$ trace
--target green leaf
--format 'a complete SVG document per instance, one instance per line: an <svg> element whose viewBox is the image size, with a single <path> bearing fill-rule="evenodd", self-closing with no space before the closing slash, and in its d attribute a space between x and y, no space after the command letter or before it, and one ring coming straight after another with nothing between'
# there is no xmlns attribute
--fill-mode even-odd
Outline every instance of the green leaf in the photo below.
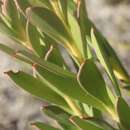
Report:
<svg viewBox="0 0 130 130"><path fill-rule="evenodd" d="M5 24L0 22L0 33L3 34L11 36L15 35L14 34L11 29L6 26Z"/></svg>
<svg viewBox="0 0 130 130"><path fill-rule="evenodd" d="M15 57L27 63L32 65L32 64L36 63L37 65L36 69L38 72L41 80L47 84L55 91L60 94L61 94L61 96L67 95L72 98L79 101L80 102L85 103L98 109L102 111L108 112L111 114L113 114L102 102L95 97L89 93L81 86L77 80L76 75L75 75L72 73L57 66L46 61L42 60L34 55L31 54L26 51L20 51ZM8 53L8 50L12 55L12 50L9 48L3 45L1 45L0 48ZM75 93L72 93L73 90L75 90Z"/></svg>
<svg viewBox="0 0 130 130"><path fill-rule="evenodd" d="M73 14L76 10L76 5L73 0L69 0L68 3L68 11Z"/></svg>
<svg viewBox="0 0 130 130"><path fill-rule="evenodd" d="M23 11L25 11L28 6L29 8L29 4L28 0L16 0L18 4Z"/></svg>
<svg viewBox="0 0 130 130"><path fill-rule="evenodd" d="M66 70L65 70L62 68L56 65L51 63L44 60L42 60L34 55L31 55L33 54L26 52L28 51L22 51L21 54L23 55L20 55L20 53L16 56L26 56L27 60L33 63L39 64L38 65L39 67L44 69L57 75L63 77L61 76L65 77L68 76L69 77L73 77L74 75L74 74Z"/></svg>
<svg viewBox="0 0 130 130"><path fill-rule="evenodd" d="M14 56L15 58L15 54L21 51L24 51L22 50L29 52L27 53L31 53L33 52L21 44L21 42L17 39L16 39L13 37L6 35L0 35L1 38L0 43L1 41L0 46L0 50L1 50L10 55L10 56ZM9 49L10 52L8 52Z"/></svg>
<svg viewBox="0 0 130 130"><path fill-rule="evenodd" d="M80 3L80 5L78 6L80 6L78 10L77 8L77 15L79 15L78 18L79 23L80 27L82 40L83 44L83 49L85 57L88 58L89 57L87 53L88 53L87 51L88 47L87 44L86 35L88 35L88 31L91 25L91 23L90 25L88 20L86 20L87 15L86 10L86 5L85 0L81 0Z"/></svg>
<svg viewBox="0 0 130 130"><path fill-rule="evenodd" d="M123 66L120 60L115 52L111 46L106 40L104 43L105 52L106 50L109 57L109 60L114 71L115 76L120 80L121 80L127 83L130 83L130 76L129 75Z"/></svg>
<svg viewBox="0 0 130 130"><path fill-rule="evenodd" d="M80 25L83 30L81 31L84 31L85 35L86 33L87 38L90 38L91 36L91 28L94 27L95 29L95 27L91 20L88 18L87 13L85 13L86 9L84 6L84 2L83 1L85 0L82 0L80 8L79 12L80 11L79 21L80 19ZM84 27L84 28L83 29L83 27Z"/></svg>
<svg viewBox="0 0 130 130"><path fill-rule="evenodd" d="M38 80L40 79L35 78L32 76L28 74L21 71L17 73L14 73L10 71L11 72L7 72L7 73L12 80L18 85L25 90L34 95L40 98L48 101L48 102L56 104L61 106L62 107L68 108L68 106L63 98L55 92L45 84L42 82Z"/></svg>
<svg viewBox="0 0 130 130"><path fill-rule="evenodd" d="M58 47L56 46L54 46L52 45L47 53L45 57L47 61L48 61L61 67L63 67L65 63L62 57Z"/></svg>
<svg viewBox="0 0 130 130"><path fill-rule="evenodd" d="M46 61L32 54L31 51L30 52L27 48L26 50L22 48L21 50L21 48L17 50L11 48L5 45L1 44L0 45L0 50L1 50L12 56L12 55L16 57L14 58L16 58L31 65L33 64L37 64L47 70L49 70L54 73L62 76L70 76L70 77L74 75L74 74L66 70L65 70L62 68L56 65ZM15 54L17 55L14 55Z"/></svg>
<svg viewBox="0 0 130 130"><path fill-rule="evenodd" d="M82 65L80 69L79 76L78 76L81 83L86 90L95 97L102 101L105 104L112 109L114 108L114 106L111 101L110 99L107 91L105 82L101 74L96 65L92 59L88 59L90 60L86 60Z"/></svg>
<svg viewBox="0 0 130 130"><path fill-rule="evenodd" d="M86 119L81 119L78 117L74 117L70 118L70 121L76 126L81 129L86 130L115 130L117 129L113 128L109 125L103 122L102 123L98 123L99 121L98 120L94 120L94 118L89 118L89 117Z"/></svg>
<svg viewBox="0 0 130 130"><path fill-rule="evenodd" d="M48 36L44 34L44 39L43 40L48 48L48 50L45 56L45 60L46 60L55 64L61 67L63 67L65 65L66 66L63 58L60 52L60 49L58 48L60 48L58 44L57 46L58 43Z"/></svg>
<svg viewBox="0 0 130 130"><path fill-rule="evenodd" d="M67 24L68 22L68 12L67 14L68 6L68 1L66 0L59 0L60 2L61 7L65 21Z"/></svg>
<svg viewBox="0 0 130 130"><path fill-rule="evenodd" d="M19 56L18 54L18 58L17 56L18 52L19 54L22 53L22 51L25 51L27 53L31 53L32 55L32 51L28 49L19 43L19 41L16 41L18 40L12 38L12 39L9 37L1 37L5 39L5 42L3 42L7 45L1 44L0 45L0 50L4 51L6 53L11 56L23 61L24 61L24 59L26 59L26 61L29 61L27 63L31 64L32 66L32 62L29 60L27 60L28 59L24 57L26 56L23 55L21 55Z"/></svg>
<svg viewBox="0 0 130 130"><path fill-rule="evenodd" d="M88 92L81 86L80 85L77 80L75 75L70 75L72 76L66 75L61 75L55 72L56 71L51 71L51 68L50 70L42 68L43 67L37 66L36 69L40 75L39 75L44 82L48 82L48 84L49 84L51 88L58 92L58 93L62 95L66 95L70 97L79 101L80 102L82 102L97 108L102 111L108 111L110 112L106 106L99 100ZM73 94L72 91L75 90L75 91ZM60 70L63 71L65 70Z"/></svg>
<svg viewBox="0 0 130 130"><path fill-rule="evenodd" d="M13 55L15 53L14 50L2 44L0 44L0 50L1 50L5 52L10 55Z"/></svg>
<svg viewBox="0 0 130 130"><path fill-rule="evenodd" d="M88 38L92 37L90 36L91 28L94 28L94 33L97 41L100 47L100 51L101 49L102 47L102 50L106 51L101 53L104 53L105 53L106 56L103 56L106 58L103 58L110 61L108 61L114 71L115 76L119 79L124 81L124 82L128 83L130 82L130 78L128 74L122 64L120 60L115 52L111 46L108 42L103 36L96 28L89 18L85 16L84 17L84 12L86 11L82 11L83 9L83 8L81 5L80 11L81 15L79 16L81 16L80 20L82 21L81 24L81 28L84 24L85 26L82 31L83 32L85 28L85 32L87 36L87 38ZM100 55L99 57L99 54L100 52L99 53L97 49L96 49L98 53L98 58L101 58L102 59ZM95 50L95 46L94 44L93 47ZM85 23L85 24L82 23L86 22ZM104 65L103 61L102 62ZM107 58L105 57L108 56L107 57ZM106 66L105 64L104 66ZM110 73L109 71L108 73Z"/></svg>
<svg viewBox="0 0 130 130"><path fill-rule="evenodd" d="M71 34L72 32L73 39L74 39L76 44L79 49L81 54L84 55L83 49L84 51L82 40L81 34L80 27L77 20L73 15L74 14L68 13L68 18Z"/></svg>
<svg viewBox="0 0 130 130"><path fill-rule="evenodd" d="M33 8L29 10L28 10L27 14L29 18L29 20L43 32L48 35L56 41L61 44L65 44L68 43L69 40L70 44L72 43L72 39L69 33L69 32L58 16L52 11L48 9L44 8L36 7L34 8Z"/></svg>
<svg viewBox="0 0 130 130"><path fill-rule="evenodd" d="M44 108L43 107L43 112L50 117L54 119L58 122L58 125L59 123L61 127L66 130L77 130L77 128L70 123L69 120L68 120L71 115L65 111L58 107L53 105L49 105L51 106L48 106Z"/></svg>
<svg viewBox="0 0 130 130"><path fill-rule="evenodd" d="M41 31L42 32L43 32L54 40L58 43L65 47L69 52L72 57L77 61L77 59L79 63L80 62L84 59L83 58L82 54L81 54L79 49L75 43L74 39L73 39L69 29L54 12L46 8L35 7L33 8L28 9L27 14L28 18L32 24L33 24L38 27Z"/></svg>
<svg viewBox="0 0 130 130"><path fill-rule="evenodd" d="M130 126L130 108L123 98L121 97L118 98L117 107L117 112L121 123L126 130L129 130Z"/></svg>
<svg viewBox="0 0 130 130"><path fill-rule="evenodd" d="M18 9L14 0L7 0L5 4L5 7L6 11L5 11L6 13L6 17L10 18L9 19L9 21L13 30L15 31L17 37L24 41L25 40L26 41L25 31L22 21L20 19L21 14L18 12Z"/></svg>
<svg viewBox="0 0 130 130"><path fill-rule="evenodd" d="M66 116L64 117L69 118L71 115L59 107L55 105L50 105L43 107L43 112L47 114L49 116L56 119L57 121L56 117L60 117L59 118L63 115L63 117Z"/></svg>
<svg viewBox="0 0 130 130"><path fill-rule="evenodd" d="M20 7L23 11L24 12L25 12L27 8L31 6L36 7L34 6L44 7L52 9L52 7L49 1L50 0L17 0L17 2Z"/></svg>
<svg viewBox="0 0 130 130"><path fill-rule="evenodd" d="M90 130L107 130L105 129L104 129L100 126L88 120L84 120L77 117L73 117L70 119L72 123L76 125L78 127L82 129L87 130L87 129Z"/></svg>
<svg viewBox="0 0 130 130"><path fill-rule="evenodd" d="M50 1L48 0L39 0L39 5L42 3L43 5L43 7L48 7L46 8L52 9L52 6ZM31 4L32 3L33 5L34 1L37 2L38 0L29 0ZM36 4L36 3L35 2L35 4Z"/></svg>
<svg viewBox="0 0 130 130"><path fill-rule="evenodd" d="M38 127L39 128L41 129L39 130L61 130L57 128L55 128L44 123L36 122L38 123L34 123L33 125Z"/></svg>
<svg viewBox="0 0 130 130"><path fill-rule="evenodd" d="M6 16L6 17L10 18L12 24L14 21L14 27L16 23L17 23L18 19L18 11L15 3L14 0L9 1L11 0L6 0L5 4L4 5Z"/></svg>
<svg viewBox="0 0 130 130"><path fill-rule="evenodd" d="M104 40L105 40L100 34L100 33L93 29L91 32L91 37L92 43L98 58L100 61L102 65L103 65L107 72L112 82L117 96L120 96L121 95L119 87L119 85L115 76L113 72L113 69L110 63L109 58L106 51L105 50L104 46L103 43L104 45Z"/></svg>
<svg viewBox="0 0 130 130"><path fill-rule="evenodd" d="M10 36L14 36L15 34L13 30L6 25L6 24L1 17L0 15L0 33L3 34Z"/></svg>
<svg viewBox="0 0 130 130"><path fill-rule="evenodd" d="M37 54L38 55L41 57L43 57L44 51L44 47L45 46L41 45L40 40L40 35L36 28L34 28L36 27L28 23L27 30L26 29L27 32L29 41L33 48Z"/></svg>

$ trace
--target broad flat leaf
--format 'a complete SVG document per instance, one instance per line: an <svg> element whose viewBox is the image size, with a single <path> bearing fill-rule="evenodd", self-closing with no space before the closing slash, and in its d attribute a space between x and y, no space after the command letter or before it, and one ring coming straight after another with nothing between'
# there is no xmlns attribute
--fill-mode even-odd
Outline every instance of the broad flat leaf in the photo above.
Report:
<svg viewBox="0 0 130 130"><path fill-rule="evenodd" d="M130 108L123 98L119 97L118 99L117 106L117 112L121 123L126 130L129 130L130 126Z"/></svg>
<svg viewBox="0 0 130 130"><path fill-rule="evenodd" d="M52 6L50 1L48 0L39 0L39 4L39 6L42 2L43 7L48 7L46 8L52 9ZM31 4L32 3L33 5L34 1L33 3L34 0L29 0ZM35 2L37 2L38 0L35 0ZM37 3L35 3L35 4L36 4Z"/></svg>
<svg viewBox="0 0 130 130"><path fill-rule="evenodd" d="M107 67L106 66L111 66L111 67L114 71L114 72L117 77L117 78L127 81L125 82L129 82L129 77L127 73L121 63L116 54L113 50L112 48L107 41L100 33L95 27L91 21L86 17L86 20L84 21L88 22L86 24L86 33L87 37L90 37L90 32L92 31L90 31L92 27L95 29L94 32L94 34L98 43L100 51L98 50L97 49L95 45L95 44L93 46L94 49L98 51L96 51L98 54L98 59L99 57L105 67L106 68L107 68L107 72L109 68L109 71L110 71L110 67ZM106 61L103 61L102 57L101 59L100 50L103 53L105 53L106 56L103 57L105 57L104 60ZM109 61L107 64L107 65L104 65L107 63L103 63L108 61L107 60ZM93 44L94 42L93 37L92 39L93 43L92 41ZM109 74L113 72L109 72L108 72ZM104 52L103 51L104 49L106 51ZM109 64L108 63L110 64L112 65L108 65ZM115 79L114 76L113 79ZM102 51L101 50L102 47ZM107 55L107 59L106 57Z"/></svg>
<svg viewBox="0 0 130 130"><path fill-rule="evenodd" d="M87 53L89 53L87 51L88 47L87 43L86 36L88 33L87 29L86 31L86 25L88 30L89 30L89 26L92 24L89 24L88 20L86 20L87 15L86 10L86 5L85 0L81 0L80 2L80 6L78 10L77 8L77 15L80 15L76 17L78 17L78 19L81 31L81 35L83 43L83 49L85 57L88 58L89 57Z"/></svg>
<svg viewBox="0 0 130 130"><path fill-rule="evenodd" d="M43 40L48 48L48 50L45 56L45 60L46 60L62 67L66 64L65 63L63 57L61 55L60 50L58 44L57 46L58 43L48 36L44 34L44 36L45 36Z"/></svg>
<svg viewBox="0 0 130 130"><path fill-rule="evenodd" d="M5 22L3 20L1 15L0 17L0 33L10 36L14 36L15 34L13 30L7 26Z"/></svg>
<svg viewBox="0 0 130 130"><path fill-rule="evenodd" d="M9 16L9 20L11 25L13 29L16 33L16 36L21 39L21 40L26 41L25 31L22 21L20 19L21 16L19 12L18 11L16 4L14 1L15 0L6 0L5 5L5 11L8 18Z"/></svg>
<svg viewBox="0 0 130 130"><path fill-rule="evenodd" d="M29 18L29 20L43 32L48 35L52 38L59 43L65 44L69 42L70 42L71 45L72 43L72 39L69 33L69 32L58 16L52 11L48 9L44 8L36 7L34 8L33 8L29 10L28 10L27 14Z"/></svg>
<svg viewBox="0 0 130 130"><path fill-rule="evenodd" d="M33 7L44 7L50 9L52 9L52 6L49 0L28 0L29 4Z"/></svg>
<svg viewBox="0 0 130 130"><path fill-rule="evenodd" d="M60 116L59 117L63 115L63 118L65 114L65 117L69 118L71 115L59 107L55 105L49 105L44 107L43 108L43 112L45 112L48 116L52 116L50 117L57 119L54 117L58 117L59 114Z"/></svg>
<svg viewBox="0 0 130 130"><path fill-rule="evenodd" d="M78 82L75 75L74 74L55 65L43 60L41 60L37 57L36 56L31 54L26 51L20 51L15 57L27 63L32 65L32 64L36 63L37 65L36 70L38 71L41 76L40 77L42 78L42 82L46 82L49 86L50 87L55 91L62 95L62 96L67 95L72 98L79 101L80 102L82 102L94 107L102 111L106 111L110 113L111 114L113 114L102 102L92 95L85 90ZM3 45L0 45L0 49L1 49L7 52L5 53L12 54L13 51L10 48ZM72 93L73 90L75 90L75 93Z"/></svg>
<svg viewBox="0 0 130 130"><path fill-rule="evenodd" d="M51 9L52 7L49 1L50 0L17 0L17 2L20 7L23 11L24 13L28 7L33 6L39 6L42 7L40 6L46 7Z"/></svg>
<svg viewBox="0 0 130 130"><path fill-rule="evenodd" d="M91 28L94 28L96 38L98 38L97 40L99 45L102 46L103 50L105 50L107 57L108 57L107 60L109 60L109 64L111 64L112 69L113 67L114 73L118 79L124 80L126 82L130 82L130 78L128 74L122 65L122 64L119 59L117 55L116 54L113 49L108 42L103 36L96 28L89 18L87 17L85 18L84 18L85 19L81 21L85 21L85 30L87 37L88 38L92 37L90 36ZM83 8L81 8L81 16L83 17L84 15L82 13L85 13L83 12L82 11ZM93 46L94 50L96 48L94 44ZM100 57L99 54L98 56ZM82 18L80 18L82 19L84 19ZM82 23L83 25L83 22Z"/></svg>
<svg viewBox="0 0 130 130"><path fill-rule="evenodd" d="M71 33L69 29L60 19L54 12L46 8L35 7L33 8L28 9L27 14L28 18L32 24L34 24L36 26L43 32L54 40L58 43L65 47L69 52L72 57L74 57L74 59L79 61L80 63L83 59L83 58L82 54L81 54L79 49L75 43L74 39L72 37Z"/></svg>
<svg viewBox="0 0 130 130"><path fill-rule="evenodd" d="M45 84L32 76L28 74L21 71L17 73L9 72L7 72L7 73L12 80L18 85L25 90L34 95L50 102L51 103L53 103L61 106L67 108L68 106L63 98L60 96Z"/></svg>
<svg viewBox="0 0 130 130"><path fill-rule="evenodd" d="M32 48L29 48L26 46L27 44L19 39L20 38L15 37L15 33L11 35L11 34L8 35L3 33L2 35L0 32L0 39L1 37L0 41L0 45L1 43L8 46L13 49L17 51L20 50L28 50L28 52L32 53ZM11 31L12 33L12 30Z"/></svg>
<svg viewBox="0 0 130 130"><path fill-rule="evenodd" d="M113 128L109 125L104 123L105 122L99 123L97 122L99 122L97 119L97 121L92 118L89 118L89 117L86 119L81 119L78 117L74 117L70 118L70 121L76 126L82 130L82 129L85 130L115 130L117 129Z"/></svg>
<svg viewBox="0 0 130 130"><path fill-rule="evenodd" d="M121 95L118 83L116 78L113 72L113 69L110 63L109 58L106 51L105 50L104 45L103 47L104 41L104 40L98 32L93 29L91 32L91 37L92 43L98 58L100 61L102 65L103 65L107 72L112 82L117 96L120 96Z"/></svg>
<svg viewBox="0 0 130 130"><path fill-rule="evenodd" d="M73 0L69 0L68 3L68 11L72 13L73 15L74 11L76 11L76 5Z"/></svg>
<svg viewBox="0 0 130 130"><path fill-rule="evenodd" d="M91 36L91 28L94 27L95 29L95 27L91 20L87 17L87 13L86 12L85 14L86 10L84 6L85 1L83 0L82 0L80 9L79 12L80 10L79 14L80 13L79 17L80 23L81 21L80 25L82 29L83 29L85 34L86 34L86 36L90 38ZM84 30L83 28L84 26Z"/></svg>
<svg viewBox="0 0 130 130"><path fill-rule="evenodd" d="M29 8L29 4L28 0L16 0L18 4L23 11L25 11L28 6Z"/></svg>
<svg viewBox="0 0 130 130"><path fill-rule="evenodd" d="M130 82L130 78L128 74L122 64L120 60L115 52L111 46L101 33L100 33L89 19L87 21L89 22L88 27L89 28L88 33L90 32L90 27L94 27L95 29L95 35L97 39L99 46L103 46L102 47L106 53L106 54L108 58L109 62L111 65L114 71L114 73L117 78L126 82Z"/></svg>
<svg viewBox="0 0 130 130"><path fill-rule="evenodd" d="M38 65L43 67L45 69L50 70L50 71L55 73L56 74L63 76L70 76L70 77L74 75L74 74L68 71L63 69L64 68L59 67L56 65L48 62L42 59L42 60L38 57L32 54L31 51L22 49L16 50L13 49L5 45L1 44L0 45L0 50L1 50L12 56L12 55L16 57L18 59L22 61L27 62L27 63L32 65L33 64L38 64ZM17 53L15 56L14 54L17 52Z"/></svg>
<svg viewBox="0 0 130 130"><path fill-rule="evenodd" d="M42 81L48 82L48 83L52 89L53 89L58 92L62 95L66 95L70 97L79 101L79 102L83 102L93 106L94 107L99 108L97 109L103 110L103 109L110 112L106 106L99 100L95 97L89 93L81 86L80 85L77 80L75 75L68 76L66 75L61 75L57 73L56 73L53 71L42 68L44 67L37 66L36 69L41 76L40 76ZM76 92L72 93L73 89ZM63 69L62 71L64 71Z"/></svg>
<svg viewBox="0 0 130 130"><path fill-rule="evenodd" d="M33 48L37 54L38 55L41 57L43 57L44 52L44 48L42 44L41 46L40 39L40 35L36 28L34 28L36 27L28 23L27 30L26 29L27 32L29 41Z"/></svg>
<svg viewBox="0 0 130 130"><path fill-rule="evenodd" d="M36 126L41 130L61 130L57 128L55 128L44 123L37 122L37 123L32 124Z"/></svg>
<svg viewBox="0 0 130 130"><path fill-rule="evenodd" d="M14 50L2 44L0 44L0 50L4 51L5 52L10 55L12 55L16 52Z"/></svg>
<svg viewBox="0 0 130 130"><path fill-rule="evenodd" d="M125 69L122 64L120 60L115 52L109 43L105 40L104 42L104 46L105 50L107 53L109 57L109 60L113 68L115 76L120 80L121 80L127 83L130 83L130 77Z"/></svg>
<svg viewBox="0 0 130 130"><path fill-rule="evenodd" d="M77 128L68 121L70 120L68 120L71 115L65 111L58 107L53 105L49 105L51 106L48 106L44 108L43 107L43 112L50 117L56 120L60 125L60 126L66 130L77 130Z"/></svg>
<svg viewBox="0 0 130 130"><path fill-rule="evenodd" d="M52 45L47 53L45 57L47 61L48 61L59 66L63 67L65 62L64 61L62 57L58 48L56 47L58 46L54 46Z"/></svg>
<svg viewBox="0 0 130 130"><path fill-rule="evenodd" d="M83 49L84 51L83 47L85 46L83 46L81 34L80 27L77 20L73 15L74 14L68 13L68 18L71 34L72 32L73 39L74 39L76 44L79 49L81 54L84 55Z"/></svg>
<svg viewBox="0 0 130 130"><path fill-rule="evenodd" d="M0 33L3 34L10 36L14 36L15 34L11 29L7 27L4 23L0 22Z"/></svg>
<svg viewBox="0 0 130 130"><path fill-rule="evenodd" d="M67 24L68 22L68 15L67 11L68 7L68 0L59 0L60 2L61 7L65 21Z"/></svg>
<svg viewBox="0 0 130 130"><path fill-rule="evenodd" d="M8 17L9 17L11 23L13 27L14 27L18 26L19 22L18 24L19 19L18 21L19 17L18 19L18 11L15 3L14 0L6 0L5 5L4 3L5 12L7 16Z"/></svg>
<svg viewBox="0 0 130 130"><path fill-rule="evenodd" d="M83 120L77 117L72 117L74 118L70 119L73 124L74 124L81 129L86 130L105 130L107 129L103 129L101 126L89 121L90 120Z"/></svg>
<svg viewBox="0 0 130 130"><path fill-rule="evenodd" d="M46 70L51 72L57 75L63 77L61 76L65 77L63 76L67 77L65 76L72 77L74 76L74 74L66 70L65 70L62 68L56 65L46 61L42 59L42 60L37 57L36 56L32 54L27 52L28 51L22 51L20 55L20 53L16 55L19 56L17 57L22 56L20 57L25 56L29 62L39 64L37 65L45 69Z"/></svg>
<svg viewBox="0 0 130 130"><path fill-rule="evenodd" d="M14 38L7 37L3 35L1 35L1 39L2 37L5 41L4 42L6 44L2 44L0 42L0 50L4 51L5 52L11 56L14 57L16 56L17 57L16 55L21 52L24 51L28 53L31 53L32 55L32 51L27 48L19 43L20 42L16 40L18 39L12 39ZM20 57L21 56L18 56L18 60ZM3 41L3 40L0 41L3 43Z"/></svg>
<svg viewBox="0 0 130 130"><path fill-rule="evenodd" d="M50 2L52 4L53 8L54 11L65 24L68 24L68 13L67 15L68 11L67 13L68 5L68 1L66 0L54 0Z"/></svg>
<svg viewBox="0 0 130 130"><path fill-rule="evenodd" d="M65 18L63 13L61 5L60 0L54 0L50 2L52 3L51 4L53 8L53 10L58 17L65 23L66 22L64 18Z"/></svg>
<svg viewBox="0 0 130 130"><path fill-rule="evenodd" d="M79 76L78 76L81 83L85 89L95 97L102 101L105 104L109 107L112 108L110 107L114 108L114 107L111 101L107 91L105 82L101 74L96 65L92 59L88 59L90 60L86 60L82 65L79 72Z"/></svg>
<svg viewBox="0 0 130 130"><path fill-rule="evenodd" d="M122 64L116 53L115 53L113 49L106 39L103 36L96 28L93 23L88 19L90 18L85 17L87 18L83 18L85 19L81 21L85 21L85 30L87 37L92 37L90 36L91 28L94 28L95 34L94 32L96 39L97 37L97 41L99 45L100 46L101 46L105 52L108 58L105 57L104 59L107 58L105 59L109 60L109 64L111 64L111 66L114 71L115 76L119 79L129 83L130 82L130 78L128 74ZM94 48L96 48L94 44L93 47ZM82 12L80 13L84 13L85 12L80 11ZM84 16L81 14L82 18ZM83 9L82 7L81 10ZM82 23L83 25L83 22Z"/></svg>

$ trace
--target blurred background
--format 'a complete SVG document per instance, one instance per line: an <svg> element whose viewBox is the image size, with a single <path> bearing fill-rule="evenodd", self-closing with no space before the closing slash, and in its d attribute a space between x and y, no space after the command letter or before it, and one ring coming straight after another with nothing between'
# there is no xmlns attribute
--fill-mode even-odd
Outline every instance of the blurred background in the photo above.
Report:
<svg viewBox="0 0 130 130"><path fill-rule="evenodd" d="M0 52L0 130L33 130L33 128L29 128L27 124L28 121L37 120L37 119L42 120L49 122L50 120L49 118L45 116L41 116L40 109L41 104L42 106L42 102L35 98L31 96L27 93L22 90L12 83L8 78L3 72L13 69L15 71L17 71L23 67L18 64L14 59L2 52ZM97 27L110 42L113 47L122 61L130 75L130 58L129 60L130 54L130 0L86 0L87 5L86 5L90 19L94 22ZM0 42L4 43L4 39L0 37Z"/></svg>

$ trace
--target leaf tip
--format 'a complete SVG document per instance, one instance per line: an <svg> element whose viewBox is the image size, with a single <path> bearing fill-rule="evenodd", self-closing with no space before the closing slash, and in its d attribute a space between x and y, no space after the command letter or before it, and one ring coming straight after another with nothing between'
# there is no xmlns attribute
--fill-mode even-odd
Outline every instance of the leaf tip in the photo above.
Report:
<svg viewBox="0 0 130 130"><path fill-rule="evenodd" d="M13 72L11 70L3 73L6 75L9 75Z"/></svg>
<svg viewBox="0 0 130 130"><path fill-rule="evenodd" d="M3 73L6 75L10 76L12 74L17 74L21 72L19 71L17 71L15 72L11 70L8 71Z"/></svg>

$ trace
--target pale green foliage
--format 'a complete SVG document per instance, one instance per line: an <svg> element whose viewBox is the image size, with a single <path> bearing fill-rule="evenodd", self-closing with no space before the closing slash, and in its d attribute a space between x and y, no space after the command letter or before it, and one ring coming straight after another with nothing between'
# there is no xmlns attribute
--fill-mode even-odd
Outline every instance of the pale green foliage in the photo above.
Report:
<svg viewBox="0 0 130 130"><path fill-rule="evenodd" d="M130 130L130 108L122 96L120 86L124 86L121 81L126 84L130 84L130 78L113 49L108 42L88 18L85 6L85 0L10 0L6 0L5 4L4 4L0 14L0 34L8 38L11 42L8 46L2 43L0 45L0 49L22 62L24 62L32 68L33 74L29 74L20 70L17 74L11 71L5 73L16 83L16 84L33 95L47 101L49 105L43 109L43 112L57 121L63 130ZM37 123L33 124L42 130L58 130L58 129L43 123ZM112 118L110 119L116 123L118 128L115 128L109 124L103 119L102 115L104 112ZM103 68L108 76L112 84L110 88L107 82L105 82L102 72L99 68ZM71 71L71 68L67 61L67 58L73 62L73 66L76 70L75 73ZM67 52L69 57L63 57L62 49L64 48ZM14 49L11 44L12 40L15 47ZM113 91L111 90L113 86Z"/></svg>

